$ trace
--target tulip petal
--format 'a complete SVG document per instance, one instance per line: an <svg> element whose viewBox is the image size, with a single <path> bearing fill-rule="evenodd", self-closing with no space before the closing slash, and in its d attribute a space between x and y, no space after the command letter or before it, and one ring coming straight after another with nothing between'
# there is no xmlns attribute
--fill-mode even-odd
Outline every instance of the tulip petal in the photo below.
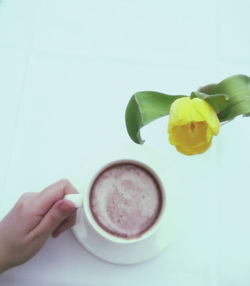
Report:
<svg viewBox="0 0 250 286"><path fill-rule="evenodd" d="M185 155L191 155L200 154L206 151L211 145L212 140L196 148L186 148L182 146L177 145L176 148L178 151Z"/></svg>
<svg viewBox="0 0 250 286"><path fill-rule="evenodd" d="M208 126L207 131L207 142L211 140L212 140L212 138L214 134L210 127L211 126Z"/></svg>
<svg viewBox="0 0 250 286"><path fill-rule="evenodd" d="M192 106L191 101L189 97L183 97L174 101L171 106L170 109L169 117L168 130L173 129L171 128L177 125L184 125L188 124L191 120Z"/></svg>
<svg viewBox="0 0 250 286"><path fill-rule="evenodd" d="M202 116L204 121L206 121L209 126L213 132L213 134L217 135L218 134L220 125L219 120L216 113L210 105L204 100L198 98L194 98L193 100L192 98L192 105L195 110Z"/></svg>
<svg viewBox="0 0 250 286"><path fill-rule="evenodd" d="M169 142L173 145L180 145L188 147L195 147L203 145L205 141L206 142L210 140L212 136L211 131L208 131L209 128L206 122L202 121L204 122L192 122L188 124L180 126L176 126L171 129L169 133Z"/></svg>

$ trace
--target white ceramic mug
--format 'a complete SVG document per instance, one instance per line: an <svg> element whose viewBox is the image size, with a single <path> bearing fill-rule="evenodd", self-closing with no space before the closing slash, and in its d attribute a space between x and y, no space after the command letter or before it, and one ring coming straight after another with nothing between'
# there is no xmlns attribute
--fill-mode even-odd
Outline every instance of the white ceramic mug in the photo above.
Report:
<svg viewBox="0 0 250 286"><path fill-rule="evenodd" d="M127 244L138 243L151 237L155 234L160 226L162 221L164 217L166 206L166 196L165 192L164 187L160 179L153 169L141 162L134 160L118 160L107 164L102 168L98 171L91 181L89 187L81 194L69 194L64 197L70 201L78 208L83 208L82 215L86 218L88 223L92 228L92 232L106 240L111 243L116 244L122 245ZM147 171L154 179L156 181L161 193L162 202L160 212L153 225L139 236L135 238L122 238L112 234L104 230L96 221L91 211L90 206L90 194L93 184L102 172L106 169L119 164L131 164L139 167Z"/></svg>
<svg viewBox="0 0 250 286"><path fill-rule="evenodd" d="M66 197L78 207L77 214L77 223L72 229L74 235L80 244L91 253L103 260L118 264L132 264L146 261L153 258L167 248L174 240L179 227L182 210L182 185L174 164L165 154L146 145L141 146L128 142L102 142L102 145L93 146L85 152L83 156L79 156L79 164L72 173L68 177L81 194L77 195L70 195ZM161 184L164 203L162 209L161 214L153 226L139 237L135 239L125 239L114 236L102 229L97 223L93 217L89 205L89 195L92 184L99 173L111 163L124 159L138 162L144 166L149 166L150 170ZM101 165L105 167L100 170Z"/></svg>

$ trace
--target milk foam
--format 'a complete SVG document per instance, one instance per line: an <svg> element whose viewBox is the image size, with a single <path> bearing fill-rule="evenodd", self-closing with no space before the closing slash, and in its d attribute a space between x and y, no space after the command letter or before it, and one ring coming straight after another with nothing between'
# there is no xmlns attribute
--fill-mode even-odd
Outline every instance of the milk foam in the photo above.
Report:
<svg viewBox="0 0 250 286"><path fill-rule="evenodd" d="M125 164L115 165L105 170L97 179L92 188L90 202L93 215L98 223L107 231L115 235L128 238L137 237L150 227L155 221L159 213L161 206L161 195L158 186L152 176L145 170L138 166L127 163Z"/></svg>

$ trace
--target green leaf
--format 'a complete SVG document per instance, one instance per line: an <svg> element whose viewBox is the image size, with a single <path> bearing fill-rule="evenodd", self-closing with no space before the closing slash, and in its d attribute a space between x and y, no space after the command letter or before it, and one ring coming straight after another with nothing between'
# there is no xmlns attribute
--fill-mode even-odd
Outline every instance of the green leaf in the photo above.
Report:
<svg viewBox="0 0 250 286"><path fill-rule="evenodd" d="M219 113L225 109L228 103L229 98L228 97L226 94L215 94L213 95L208 95L205 99L213 108L217 114Z"/></svg>
<svg viewBox="0 0 250 286"><path fill-rule="evenodd" d="M245 75L236 75L225 79L216 85L213 85L209 90L209 94L217 94L219 93L228 95L228 101L227 105L224 110L222 110L218 115L220 122L230 120L237 116L242 114L248 116L250 112L250 78ZM201 89L204 90L204 88Z"/></svg>
<svg viewBox="0 0 250 286"><path fill-rule="evenodd" d="M135 143L140 144L144 144L140 134L140 129L144 126L156 119L169 114L170 106L175 100L179 98L184 97L184 95L178 95L174 96L165 94L159 92L151 91L141 91L143 92L138 92L133 95L130 100L128 104L126 109L125 116L127 131L130 137Z"/></svg>
<svg viewBox="0 0 250 286"><path fill-rule="evenodd" d="M198 91L203 93L210 94L211 94L211 93L213 89L216 85L217 84L211 84L204 86L200 88L199 89Z"/></svg>
<svg viewBox="0 0 250 286"><path fill-rule="evenodd" d="M207 101L213 108L217 114L224 110L227 105L229 99L227 95L225 94L209 94L211 95L198 91L196 91L191 93L191 98L195 98L195 97L203 99Z"/></svg>
<svg viewBox="0 0 250 286"><path fill-rule="evenodd" d="M205 93L199 91L196 91L192 92L190 97L192 98L190 99L197 98L205 99L208 95L209 94Z"/></svg>

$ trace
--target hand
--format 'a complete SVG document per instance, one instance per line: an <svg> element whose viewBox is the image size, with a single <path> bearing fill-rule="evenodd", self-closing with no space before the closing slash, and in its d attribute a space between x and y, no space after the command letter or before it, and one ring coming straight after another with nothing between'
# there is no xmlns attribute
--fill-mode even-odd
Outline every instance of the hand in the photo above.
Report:
<svg viewBox="0 0 250 286"><path fill-rule="evenodd" d="M0 223L0 272L4 271L12 267L16 266L25 262L36 254L44 244L50 235L56 237L65 230L73 226L75 222L76 216L75 206L70 201L63 199L66 194L77 193L74 187L66 180L62 180L48 187L39 193L24 193L13 208Z"/></svg>

